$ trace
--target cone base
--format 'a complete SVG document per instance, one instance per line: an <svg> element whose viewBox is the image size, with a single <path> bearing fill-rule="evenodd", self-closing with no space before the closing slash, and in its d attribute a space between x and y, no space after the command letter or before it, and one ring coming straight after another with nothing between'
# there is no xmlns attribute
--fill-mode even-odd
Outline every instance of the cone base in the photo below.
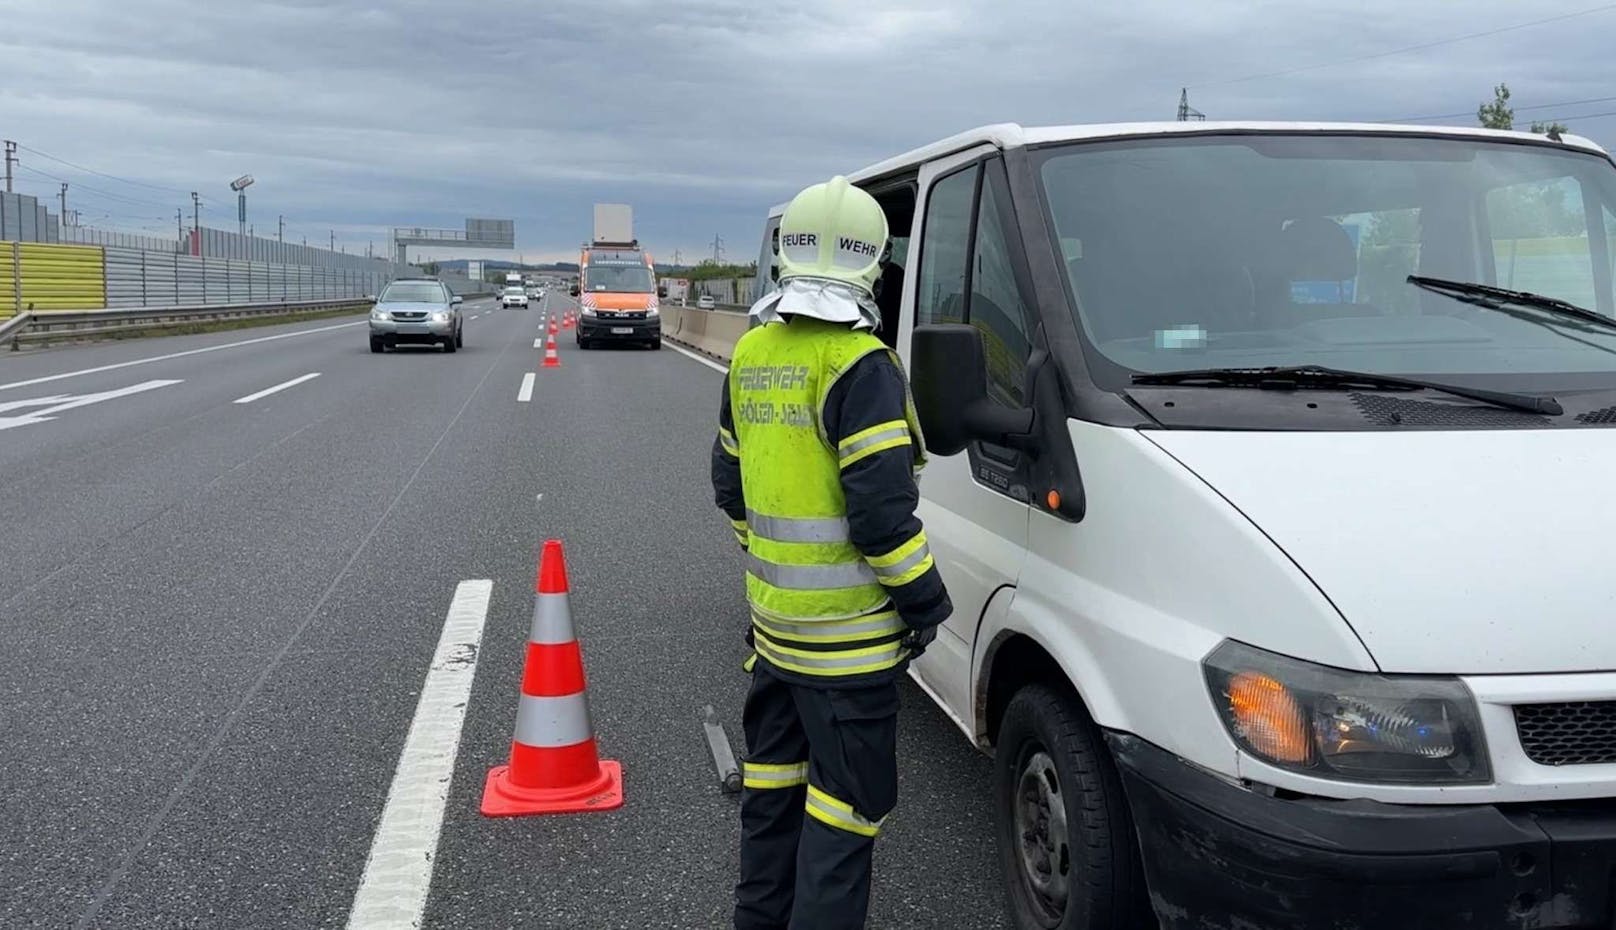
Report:
<svg viewBox="0 0 1616 930"><path fill-rule="evenodd" d="M557 368L561 367L559 360L552 358L546 358L541 367L546 368Z"/></svg>
<svg viewBox="0 0 1616 930"><path fill-rule="evenodd" d="M603 760L599 764L600 772L596 779L578 786L556 789L533 789L517 786L509 779L509 765L492 768L487 777L480 810L484 816L498 817L616 810L624 804L620 763Z"/></svg>

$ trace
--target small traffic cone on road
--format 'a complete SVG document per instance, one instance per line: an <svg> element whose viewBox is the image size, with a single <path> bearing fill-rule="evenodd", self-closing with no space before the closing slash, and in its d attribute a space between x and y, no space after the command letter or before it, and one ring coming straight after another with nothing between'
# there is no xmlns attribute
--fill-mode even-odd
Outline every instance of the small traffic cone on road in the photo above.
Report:
<svg viewBox="0 0 1616 930"><path fill-rule="evenodd" d="M558 324L553 314L548 321L548 331L551 336L554 336L558 331Z"/></svg>
<svg viewBox="0 0 1616 930"><path fill-rule="evenodd" d="M614 810L624 803L620 763L600 760L588 710L583 663L570 612L567 578L562 547L558 539L545 542L538 573L535 608L529 634L521 693L509 765L494 768L488 774L480 810L485 817Z"/></svg>
<svg viewBox="0 0 1616 930"><path fill-rule="evenodd" d="M546 340L545 354L542 367L547 368L559 368L560 364L554 331L553 330Z"/></svg>
<svg viewBox="0 0 1616 930"><path fill-rule="evenodd" d="M574 325L574 321L571 312L569 311L563 315L563 322L562 324L564 329L572 329Z"/></svg>

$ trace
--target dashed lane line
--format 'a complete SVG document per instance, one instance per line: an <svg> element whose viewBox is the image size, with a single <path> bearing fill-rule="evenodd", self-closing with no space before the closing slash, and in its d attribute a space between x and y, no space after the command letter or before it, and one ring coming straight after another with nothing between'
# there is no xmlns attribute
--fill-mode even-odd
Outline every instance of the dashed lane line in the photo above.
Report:
<svg viewBox="0 0 1616 930"><path fill-rule="evenodd" d="M321 372L312 372L237 399L233 403L238 404L248 404L297 385L311 380L320 376Z"/></svg>
<svg viewBox="0 0 1616 930"><path fill-rule="evenodd" d="M457 587L408 732L348 921L348 930L388 930L419 927L427 900L441 827L490 600L492 580L463 580Z"/></svg>
<svg viewBox="0 0 1616 930"><path fill-rule="evenodd" d="M535 386L536 376L536 372L528 372L524 376L520 386L517 398L518 402L526 403L531 401Z"/></svg>

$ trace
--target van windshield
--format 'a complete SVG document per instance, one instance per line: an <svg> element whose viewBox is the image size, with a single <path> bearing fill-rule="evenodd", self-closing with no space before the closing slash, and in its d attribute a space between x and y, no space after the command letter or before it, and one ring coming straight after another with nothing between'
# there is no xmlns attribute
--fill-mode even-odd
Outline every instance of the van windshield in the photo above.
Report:
<svg viewBox="0 0 1616 930"><path fill-rule="evenodd" d="M1096 379L1119 390L1133 373L1212 368L1317 365L1387 374L1443 374L1448 381L1494 382L1525 389L1571 384L1616 388L1616 330L1512 305L1499 312L1409 284L1410 275L1486 284L1549 296L1613 317L1612 274L1616 264L1616 169L1601 156L1557 146L1483 139L1327 134L1211 136L1061 146L1039 154L1049 214Z"/></svg>
<svg viewBox="0 0 1616 930"><path fill-rule="evenodd" d="M655 289L654 278L643 257L637 253L598 253L591 256L588 264L583 272L585 292L649 293Z"/></svg>

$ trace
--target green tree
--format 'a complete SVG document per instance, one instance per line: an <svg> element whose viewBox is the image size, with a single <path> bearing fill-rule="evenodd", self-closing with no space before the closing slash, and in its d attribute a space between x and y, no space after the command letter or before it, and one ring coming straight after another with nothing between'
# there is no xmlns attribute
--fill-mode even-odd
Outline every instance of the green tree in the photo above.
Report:
<svg viewBox="0 0 1616 930"><path fill-rule="evenodd" d="M1495 96L1492 102L1483 102L1478 108L1477 117L1481 126L1485 128L1504 130L1514 130L1514 110L1510 103L1511 93L1506 83L1500 83L1494 87ZM1530 124L1529 132L1536 134L1547 134L1556 135L1569 131L1566 126L1558 122L1546 123L1535 121Z"/></svg>
<svg viewBox="0 0 1616 930"><path fill-rule="evenodd" d="M1479 106L1477 114L1478 121L1483 128L1506 130L1513 129L1514 110L1509 104L1511 93L1506 84L1501 83L1494 88L1495 98L1491 103L1484 102Z"/></svg>

